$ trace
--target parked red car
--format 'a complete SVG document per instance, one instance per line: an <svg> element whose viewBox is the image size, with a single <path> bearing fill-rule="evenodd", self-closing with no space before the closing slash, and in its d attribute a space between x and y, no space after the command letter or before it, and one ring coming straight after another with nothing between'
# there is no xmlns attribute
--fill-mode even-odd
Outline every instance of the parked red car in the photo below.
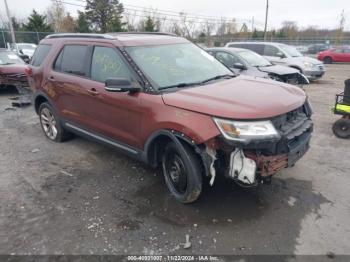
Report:
<svg viewBox="0 0 350 262"><path fill-rule="evenodd" d="M317 55L318 60L322 61L326 64L330 64L334 62L350 62L350 47L336 47L338 48L334 48L318 53L318 57Z"/></svg>
<svg viewBox="0 0 350 262"><path fill-rule="evenodd" d="M0 87L3 86L11 85L18 86L27 86L27 79L25 73L26 65L24 61L14 53L13 52L6 49L0 49Z"/></svg>

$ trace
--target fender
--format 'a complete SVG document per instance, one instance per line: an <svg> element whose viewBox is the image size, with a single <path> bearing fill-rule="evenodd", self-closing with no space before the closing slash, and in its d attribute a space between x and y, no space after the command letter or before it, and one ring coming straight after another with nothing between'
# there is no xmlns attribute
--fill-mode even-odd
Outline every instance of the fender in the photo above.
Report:
<svg viewBox="0 0 350 262"><path fill-rule="evenodd" d="M52 105L50 98L43 92L41 91L36 91L33 95L33 102L34 108L37 114L38 114L38 104L37 104L41 96L42 97L45 99Z"/></svg>
<svg viewBox="0 0 350 262"><path fill-rule="evenodd" d="M209 176L210 172L210 164L208 161L208 157L204 146L198 145L190 138L184 134L174 130L170 130L164 129L155 132L148 138L145 144L143 153L142 160L147 163L156 168L158 162L154 146L157 139L161 137L165 137L172 140L184 154L186 150L181 142L184 142L191 146L195 151L201 158L206 176Z"/></svg>

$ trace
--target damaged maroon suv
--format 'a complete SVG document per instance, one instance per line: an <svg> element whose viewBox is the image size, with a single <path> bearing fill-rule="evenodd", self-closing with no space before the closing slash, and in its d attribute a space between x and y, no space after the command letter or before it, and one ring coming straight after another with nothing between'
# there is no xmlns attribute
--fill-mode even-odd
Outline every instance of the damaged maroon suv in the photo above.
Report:
<svg viewBox="0 0 350 262"><path fill-rule="evenodd" d="M73 133L109 145L149 164L154 167L161 166L164 174L166 185L177 200L183 203L193 202L200 196L204 180L213 185L216 176L224 176L245 187L253 187L261 183L268 183L276 172L293 165L307 152L313 127L311 119L311 108L306 95L300 88L270 80L236 75L210 55L200 48L183 38L165 34L127 33L112 34L65 34L51 35L42 40L31 62L28 80L35 93L34 102L45 135L52 141L63 142Z"/></svg>

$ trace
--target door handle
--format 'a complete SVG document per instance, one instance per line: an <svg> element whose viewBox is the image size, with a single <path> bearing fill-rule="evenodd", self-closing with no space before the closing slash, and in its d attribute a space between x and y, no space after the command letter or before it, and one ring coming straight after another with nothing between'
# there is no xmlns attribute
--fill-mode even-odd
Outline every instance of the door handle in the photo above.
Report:
<svg viewBox="0 0 350 262"><path fill-rule="evenodd" d="M87 91L90 95L95 96L99 95L99 91L98 93L97 90L95 88L91 88L91 89Z"/></svg>
<svg viewBox="0 0 350 262"><path fill-rule="evenodd" d="M56 81L54 77L52 76L50 76L48 80L52 82L55 82Z"/></svg>

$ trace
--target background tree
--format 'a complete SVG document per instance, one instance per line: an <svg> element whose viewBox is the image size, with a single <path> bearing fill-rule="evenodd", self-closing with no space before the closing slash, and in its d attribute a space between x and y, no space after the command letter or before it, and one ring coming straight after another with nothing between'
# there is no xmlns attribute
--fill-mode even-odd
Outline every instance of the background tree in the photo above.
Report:
<svg viewBox="0 0 350 262"><path fill-rule="evenodd" d="M74 32L76 27L76 22L74 18L69 14L71 13L67 13L67 14L63 19L61 29L62 32Z"/></svg>
<svg viewBox="0 0 350 262"><path fill-rule="evenodd" d="M48 9L47 10L47 18L48 22L54 30L54 32L61 32L65 30L62 30L63 22L66 15L66 11L64 6L62 2L52 0L52 2Z"/></svg>
<svg viewBox="0 0 350 262"><path fill-rule="evenodd" d="M145 24L144 27L144 31L149 32L155 32L159 30L156 29L156 25L152 17L151 16L147 16L146 21L143 23Z"/></svg>
<svg viewBox="0 0 350 262"><path fill-rule="evenodd" d="M343 33L346 19L345 16L344 10L343 9L340 15L338 28L336 30L336 43L339 44L342 42L343 37Z"/></svg>
<svg viewBox="0 0 350 262"><path fill-rule="evenodd" d="M11 17L13 27L14 31L21 31L22 23L19 22L16 17Z"/></svg>
<svg viewBox="0 0 350 262"><path fill-rule="evenodd" d="M122 4L117 0L86 0L86 6L85 11L86 17L92 26L94 30L102 33L106 33L108 31L122 31L125 24L121 21L124 8Z"/></svg>
<svg viewBox="0 0 350 262"><path fill-rule="evenodd" d="M23 28L27 31L47 32L51 32L53 30L47 22L47 19L46 15L40 15L39 12L38 14L34 8L31 14L28 18L28 22L24 24L23 23Z"/></svg>
<svg viewBox="0 0 350 262"><path fill-rule="evenodd" d="M298 34L299 30L296 22L292 21L286 21L282 22L282 28L279 30L283 31L284 36L288 38L289 39L294 39L298 37Z"/></svg>
<svg viewBox="0 0 350 262"><path fill-rule="evenodd" d="M78 11L78 16L77 20L75 24L75 32L84 33L89 33L90 31L89 23L87 19L86 14L84 12Z"/></svg>

